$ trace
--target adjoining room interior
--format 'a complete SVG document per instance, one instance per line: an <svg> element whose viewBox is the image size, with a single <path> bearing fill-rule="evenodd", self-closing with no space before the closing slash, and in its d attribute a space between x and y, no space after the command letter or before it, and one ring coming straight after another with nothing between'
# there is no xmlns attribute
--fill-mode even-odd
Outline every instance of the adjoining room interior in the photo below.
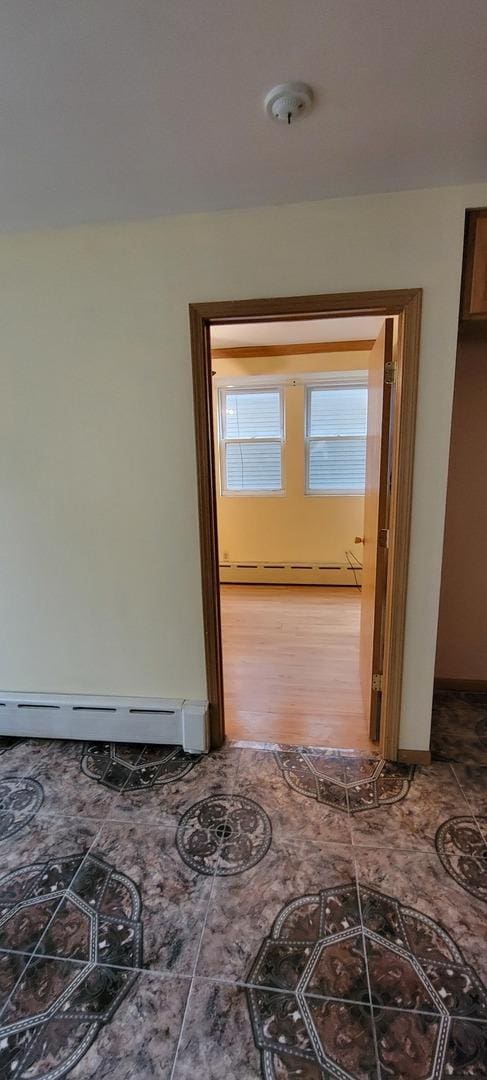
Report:
<svg viewBox="0 0 487 1080"><path fill-rule="evenodd" d="M373 750L360 682L359 655L367 409L368 355L384 320L374 316L214 326L211 332L218 526L226 732L231 739Z"/></svg>

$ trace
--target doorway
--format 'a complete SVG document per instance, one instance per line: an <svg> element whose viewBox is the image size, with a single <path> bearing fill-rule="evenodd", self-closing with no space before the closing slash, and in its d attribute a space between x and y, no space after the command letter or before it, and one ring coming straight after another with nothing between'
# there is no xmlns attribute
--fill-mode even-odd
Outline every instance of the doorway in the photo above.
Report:
<svg viewBox="0 0 487 1080"><path fill-rule="evenodd" d="M402 659L421 293L419 289L398 292L323 296L191 305L191 318L206 652L212 743L220 746L225 734L224 711L227 707L229 737L325 746L370 747L370 737L385 758L397 759L402 672ZM341 482L356 499L362 490L364 529L347 543L345 561L336 562L315 548L316 559L296 559L289 548L273 559L269 548L259 560L226 550L226 527L217 507L224 501L235 535L242 537L238 522L245 506L259 501L259 483L265 491L255 520L278 507L282 521L285 491L293 489L285 470L296 468L283 448L297 411L290 406L292 393L300 401L304 470L302 488L309 509L337 491ZM338 362L335 332L332 365L323 362L323 343L315 341L301 363L289 340L284 372L275 370L279 348L266 350L267 370L249 372L248 354L245 374L230 371L232 356L223 357L222 333L232 327L240 340L247 327L265 336L273 322L289 337L291 323L308 329L319 320L376 319L377 338L367 341L368 366L364 370L363 341L360 367ZM348 433L327 431L331 401L356 410ZM347 678L356 696L355 734L345 734L343 697ZM353 430L365 395L368 400L365 431ZM259 655L260 680L252 668L252 650ZM345 681L340 689L340 643ZM269 702L274 699L276 715L272 723ZM280 627L280 635L273 641L272 625ZM354 352L345 341L341 354ZM284 642L288 620L288 653Z"/></svg>
<svg viewBox="0 0 487 1080"><path fill-rule="evenodd" d="M231 739L313 745L372 750L360 681L360 632L367 419L368 371L371 349L384 321L380 318L340 318L216 326L211 331L218 530L226 731Z"/></svg>

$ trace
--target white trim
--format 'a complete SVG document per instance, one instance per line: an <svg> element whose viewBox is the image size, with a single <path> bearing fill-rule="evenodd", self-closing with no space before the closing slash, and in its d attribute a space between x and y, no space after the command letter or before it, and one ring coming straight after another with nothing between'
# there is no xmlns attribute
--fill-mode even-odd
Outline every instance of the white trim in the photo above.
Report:
<svg viewBox="0 0 487 1080"><path fill-rule="evenodd" d="M213 382L214 386L219 389L235 390L252 388L261 389L275 389L280 386L305 385L321 386L326 385L330 386L347 384L364 387L368 386L368 370L363 368L358 370L318 371L269 375L253 375L233 377L229 376L222 376L214 377Z"/></svg>
<svg viewBox="0 0 487 1080"><path fill-rule="evenodd" d="M344 386L363 388L368 388L368 369L359 369L357 370L342 370L313 373L297 377L299 380L304 382L308 388L320 388L325 387L332 388L341 388Z"/></svg>
<svg viewBox="0 0 487 1080"><path fill-rule="evenodd" d="M221 488L220 492L221 498L248 498L252 499L259 498L280 498L285 497L287 493L284 486L280 489L242 490L230 490ZM282 454L281 457L281 478L283 478L283 471Z"/></svg>
<svg viewBox="0 0 487 1080"><path fill-rule="evenodd" d="M208 702L204 700L200 701L192 701L184 700L182 708L182 737L181 742L183 747L187 752L208 753L210 749L210 734L209 723Z"/></svg>
<svg viewBox="0 0 487 1080"><path fill-rule="evenodd" d="M305 489L304 494L305 498L334 498L332 497L345 498L351 497L354 498L364 498L365 494L365 488L360 489L339 489L311 490Z"/></svg>
<svg viewBox="0 0 487 1080"><path fill-rule="evenodd" d="M207 753L210 747L209 734L208 702L204 701L139 697L123 698L100 695L80 695L38 694L15 692L0 693L0 735L102 741L120 741L138 743L162 743L180 745L189 753Z"/></svg>

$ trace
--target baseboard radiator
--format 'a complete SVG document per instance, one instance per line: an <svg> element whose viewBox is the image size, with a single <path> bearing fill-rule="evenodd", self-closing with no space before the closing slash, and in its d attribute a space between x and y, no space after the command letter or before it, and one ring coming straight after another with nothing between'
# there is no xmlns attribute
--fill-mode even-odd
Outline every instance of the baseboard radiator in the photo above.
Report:
<svg viewBox="0 0 487 1080"><path fill-rule="evenodd" d="M0 735L73 739L80 740L170 744L181 745L188 753L207 753L210 748L208 702L172 699L134 698L85 695L28 694L10 693L0 694Z"/></svg>
<svg viewBox="0 0 487 1080"><path fill-rule="evenodd" d="M353 586L361 583L361 570L357 566L354 571L348 564L332 563L283 563L241 562L237 563L223 562L220 566L220 582L230 584L242 584L246 583L265 584L304 584Z"/></svg>

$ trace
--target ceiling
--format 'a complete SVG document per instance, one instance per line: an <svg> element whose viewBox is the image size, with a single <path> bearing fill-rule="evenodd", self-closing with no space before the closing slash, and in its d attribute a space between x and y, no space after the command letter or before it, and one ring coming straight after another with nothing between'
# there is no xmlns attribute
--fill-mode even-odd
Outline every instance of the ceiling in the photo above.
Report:
<svg viewBox="0 0 487 1080"><path fill-rule="evenodd" d="M217 0L0 0L0 229L15 229L299 201L332 196L476 181L487 176L487 79L487 3L478 0ZM289 128L266 119L262 102L267 89L287 79L306 79L315 90L316 107L308 118Z"/></svg>
<svg viewBox="0 0 487 1080"><path fill-rule="evenodd" d="M211 343L213 348L226 348L288 344L298 344L314 342L332 342L375 339L384 320L380 317L359 316L339 318L298 320L291 320L283 322L248 323L244 324L215 326L211 328Z"/></svg>

